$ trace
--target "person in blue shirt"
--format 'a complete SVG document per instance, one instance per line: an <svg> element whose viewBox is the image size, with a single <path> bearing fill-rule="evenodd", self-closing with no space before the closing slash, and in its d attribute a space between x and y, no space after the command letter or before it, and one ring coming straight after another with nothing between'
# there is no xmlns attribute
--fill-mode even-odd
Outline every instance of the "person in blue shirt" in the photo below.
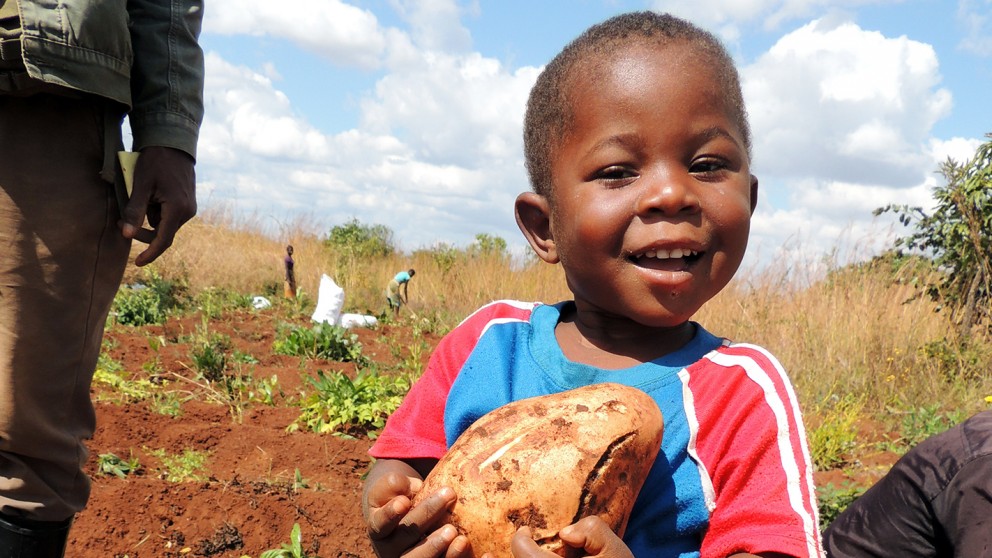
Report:
<svg viewBox="0 0 992 558"><path fill-rule="evenodd" d="M389 307L392 310L394 319L398 318L400 307L408 302L408 283L415 274L415 269L411 269L397 273L390 281L386 288L385 293Z"/></svg>

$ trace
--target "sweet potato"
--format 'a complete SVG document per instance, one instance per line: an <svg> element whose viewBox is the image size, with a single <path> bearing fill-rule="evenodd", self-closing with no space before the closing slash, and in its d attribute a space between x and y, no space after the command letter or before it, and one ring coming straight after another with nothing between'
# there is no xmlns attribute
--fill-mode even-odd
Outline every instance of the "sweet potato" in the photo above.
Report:
<svg viewBox="0 0 992 558"><path fill-rule="evenodd" d="M632 507L659 450L663 431L663 419L656 403L642 390L605 382L555 394L520 400L494 410L477 420L455 442L426 479L414 503L444 486L451 486L459 497L445 519L469 537L476 557L490 551L497 558L510 557L510 540L519 527L528 525L538 545L566 557L569 550L558 537L558 530L589 515L600 515L617 534L623 534Z"/></svg>

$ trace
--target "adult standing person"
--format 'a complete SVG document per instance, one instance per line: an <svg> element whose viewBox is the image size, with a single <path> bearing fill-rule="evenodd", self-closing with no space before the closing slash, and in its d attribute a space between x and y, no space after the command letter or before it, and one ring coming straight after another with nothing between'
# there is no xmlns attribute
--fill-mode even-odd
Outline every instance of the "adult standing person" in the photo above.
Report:
<svg viewBox="0 0 992 558"><path fill-rule="evenodd" d="M72 517L85 506L91 488L82 467L88 457L84 442L95 430L95 413L88 393L109 308L121 281L133 238L148 244L134 261L139 267L152 262L171 246L177 230L196 213L194 163L203 107L203 52L197 43L202 19L202 0L60 0L0 0L0 335L0 557L62 557ZM133 150L140 152L129 202L122 190L115 162L116 152L123 148L121 125L126 114L133 134Z"/></svg>
<svg viewBox="0 0 992 558"><path fill-rule="evenodd" d="M285 276L284 281L284 296L287 298L295 299L297 295L297 288L295 270L295 262L293 258L294 249L292 245L287 245L286 250L286 255L284 259Z"/></svg>

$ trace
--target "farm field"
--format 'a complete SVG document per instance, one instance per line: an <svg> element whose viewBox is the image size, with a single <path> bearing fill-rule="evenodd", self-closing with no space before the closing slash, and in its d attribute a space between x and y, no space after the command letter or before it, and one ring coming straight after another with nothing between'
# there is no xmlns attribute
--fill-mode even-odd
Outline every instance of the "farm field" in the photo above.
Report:
<svg viewBox="0 0 992 558"><path fill-rule="evenodd" d="M131 384L141 378L157 377L156 393L178 394L171 402L151 396L125 395L129 388L98 381L94 383L98 425L87 470L94 482L90 505L77 518L70 536L68 557L181 557L185 556L252 557L288 542L294 524L299 523L305 555L327 558L374 555L364 535L360 512L361 475L369 469L368 436L343 437L300 430L286 432L300 414L299 393L306 390L306 377L334 370L355 376L354 364L271 354L276 331L287 319L278 309L257 310L241 309L208 322L212 335L224 337L230 354L258 355L249 375L255 380L278 378L272 404L251 400L246 394L240 402L219 395L220 385L207 386L196 373L190 354L204 323L198 315L168 320L162 326L114 327L107 334L106 355L125 370L147 371L155 363L154 374L131 374ZM398 357L389 347L434 345L440 336L420 333L420 339L412 339L413 327L398 322L375 329L354 328L364 354L387 369L396 366ZM883 452L869 458L858 473L831 471L816 474L820 483L854 480L866 485L889 467L897 455ZM140 463L138 470L122 477L100 469L100 456L109 454ZM186 455L204 455L202 466L184 468L165 462ZM155 351L148 339L165 340ZM298 324L310 328L306 316Z"/></svg>
<svg viewBox="0 0 992 558"><path fill-rule="evenodd" d="M294 243L303 294L295 301L278 298L282 244L228 223L197 218L169 253L149 271L130 268L125 283L146 285L140 290L123 288L114 306L92 390L98 421L86 471L93 480L91 500L70 532L67 556L82 558L260 557L264 552L284 548L298 525L303 557L373 557L360 515L360 491L376 426L421 372L437 342L468 313L493 298L556 301L568 296L557 270L550 266L511 266L505 258L440 247L412 254L369 259L362 267L334 252L315 234L298 234ZM912 445L992 405L992 343L982 330L965 339L957 337L948 316L915 292L906 270L883 260L874 265L837 265L810 278L770 270L742 277L695 317L713 333L770 348L791 376L804 413L814 464L822 521L827 521L880 477ZM382 320L377 327L318 332L311 320L320 272L332 272L347 294L344 312L381 313L381 286L396 270L416 267L409 305L397 320ZM251 294L269 295L271 308L253 309ZM315 354L313 347L329 340L333 354ZM178 286L178 300L165 305L170 286Z"/></svg>
<svg viewBox="0 0 992 558"><path fill-rule="evenodd" d="M89 473L93 479L92 497L86 510L76 517L66 555L83 558L109 557L252 556L289 542L294 523L299 523L306 556L337 557L372 556L360 517L361 476L369 469L368 436L344 437L286 428L300 416L299 396L308 375L336 370L354 376L354 364L272 354L275 328L287 320L275 309L260 311L243 309L210 321L211 335L224 337L230 354L257 355L248 375L276 387L270 404L244 394L242 401L233 401L217 383L210 386L196 374L189 356L196 332L204 324L198 316L168 320L163 326L115 327L106 334L106 355L125 370L146 372L155 363L154 374L130 374L127 383L115 386L98 380L94 383L98 429L90 445ZM395 363L390 343L407 342L411 329L386 325L377 330L355 329L364 355L387 367ZM110 472L100 472L100 454L119 456L123 462L136 459L140 466L122 478ZM154 394L176 394L164 397L140 393L139 379L153 379ZM165 340L155 351L150 347L148 339ZM197 461L183 456L205 456L200 467ZM420 339L433 344L436 339L428 334ZM309 328L306 316L298 322Z"/></svg>

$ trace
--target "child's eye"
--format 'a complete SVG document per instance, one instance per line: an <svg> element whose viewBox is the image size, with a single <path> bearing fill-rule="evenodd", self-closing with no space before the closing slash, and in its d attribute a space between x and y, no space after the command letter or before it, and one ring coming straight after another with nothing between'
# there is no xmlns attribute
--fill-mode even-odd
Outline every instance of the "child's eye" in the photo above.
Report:
<svg viewBox="0 0 992 558"><path fill-rule="evenodd" d="M715 159L702 159L693 162L689 169L691 174L700 175L704 178L709 177L714 177L728 168L727 162Z"/></svg>
<svg viewBox="0 0 992 558"><path fill-rule="evenodd" d="M611 165L600 170L595 174L594 179L609 182L616 182L625 181L636 177L637 173L628 167L619 165Z"/></svg>

